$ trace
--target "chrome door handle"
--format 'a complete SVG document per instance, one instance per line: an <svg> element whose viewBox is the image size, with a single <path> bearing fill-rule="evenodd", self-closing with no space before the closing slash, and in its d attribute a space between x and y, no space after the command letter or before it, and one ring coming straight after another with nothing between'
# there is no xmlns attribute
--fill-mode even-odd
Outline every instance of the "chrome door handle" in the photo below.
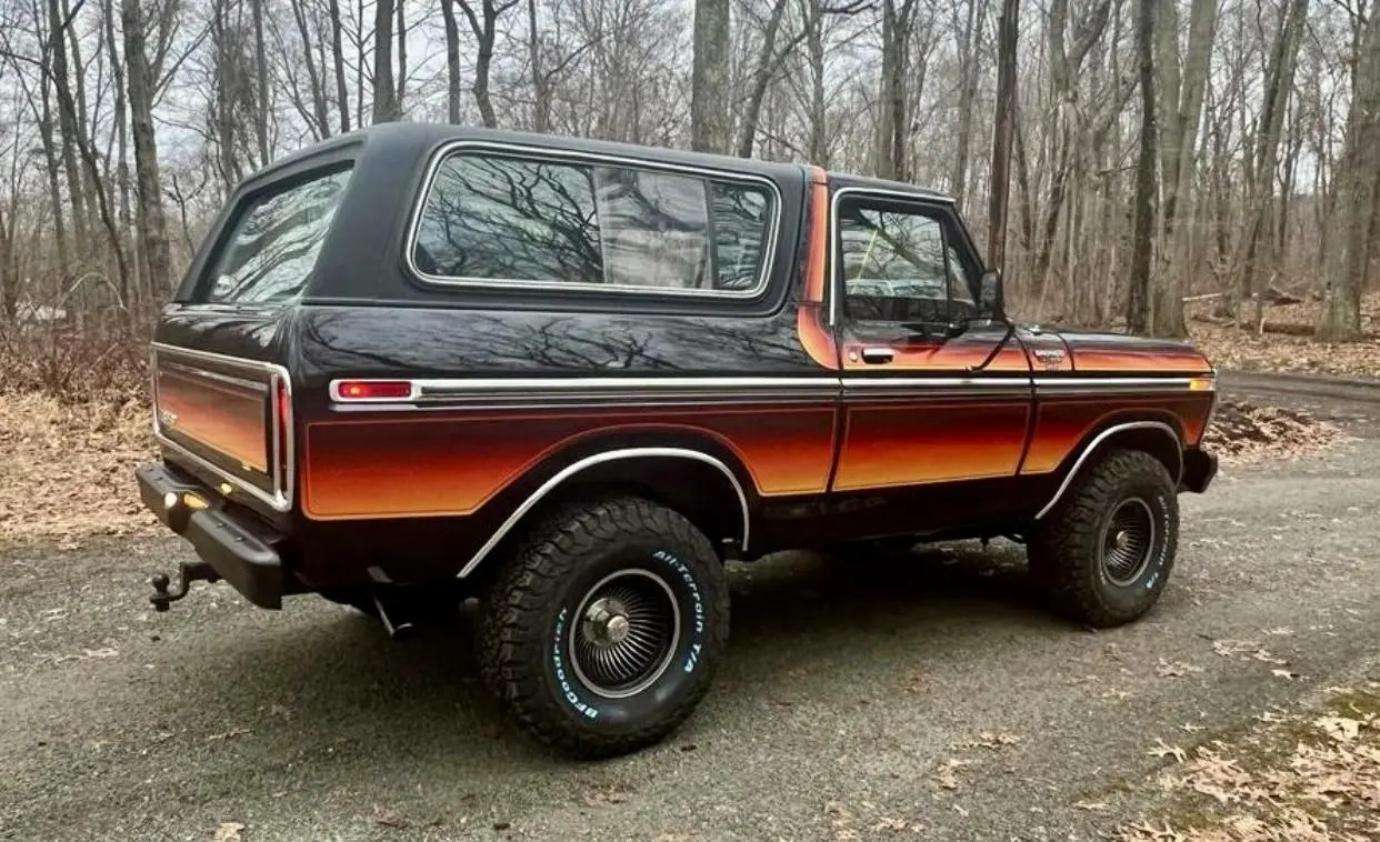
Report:
<svg viewBox="0 0 1380 842"><path fill-rule="evenodd" d="M894 358L894 351L889 348L864 348L861 353L863 361L870 364L883 364L892 362Z"/></svg>

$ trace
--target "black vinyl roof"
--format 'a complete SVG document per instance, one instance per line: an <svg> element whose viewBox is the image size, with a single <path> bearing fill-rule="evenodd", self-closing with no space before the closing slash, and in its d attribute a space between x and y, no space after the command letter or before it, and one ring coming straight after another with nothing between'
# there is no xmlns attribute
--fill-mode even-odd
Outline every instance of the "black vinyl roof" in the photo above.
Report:
<svg viewBox="0 0 1380 842"><path fill-rule="evenodd" d="M804 165L689 151L669 148L528 132L503 130L447 124L394 122L364 128L320 142L279 159L269 166L246 179L246 184L272 178L300 161L354 144L414 148L438 146L453 141L467 140L587 153L760 175L778 180L802 177ZM940 201L952 201L946 194L909 183L843 173L829 172L830 179L839 186L860 187L911 194Z"/></svg>
<svg viewBox="0 0 1380 842"><path fill-rule="evenodd" d="M559 136L439 124L389 123L357 130L302 149L245 179L227 204L192 263L177 294L177 300L192 300L197 284L204 283L207 264L234 215L248 196L329 167L349 166L354 170L307 285L305 301L404 301L448 305L457 301L498 306L551 307L551 295L528 295L520 290L444 289L416 278L406 262L407 233L431 162L439 150L454 142L589 154L651 164L669 164L725 174L762 177L776 184L782 204L780 236L772 264L773 280L753 307L765 313L782 304L794 263L809 172L805 165ZM951 201L942 195L907 184L854 176L830 174L834 188L864 188L904 194L934 201ZM601 295L575 294L566 303L570 307L600 307ZM688 300L677 307L710 311L726 303ZM628 298L629 307L658 306L652 296Z"/></svg>

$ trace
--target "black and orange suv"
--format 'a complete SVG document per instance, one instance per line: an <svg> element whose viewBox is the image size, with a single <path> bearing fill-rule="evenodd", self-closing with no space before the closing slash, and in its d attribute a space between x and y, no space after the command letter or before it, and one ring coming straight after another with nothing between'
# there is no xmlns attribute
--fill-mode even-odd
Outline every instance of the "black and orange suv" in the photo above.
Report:
<svg viewBox="0 0 1380 842"><path fill-rule="evenodd" d="M1004 318L999 277L985 268L949 198L906 185L827 173L813 167L443 126L391 125L360 131L308 149L248 179L232 198L158 323L153 350L155 425L163 461L137 471L144 502L203 559L153 583L159 609L184 595L192 579L225 579L255 605L278 609L285 595L312 592L362 608L396 630L422 600L478 595L484 604L477 639L485 679L534 734L579 756L624 752L667 735L705 693L728 640L729 599L722 562L798 547L1006 535L1027 542L1033 575L1065 614L1097 627L1132 621L1156 602L1174 562L1180 490L1204 491L1216 464L1199 446L1216 394L1212 368L1191 346L1172 342L1021 327Z"/></svg>

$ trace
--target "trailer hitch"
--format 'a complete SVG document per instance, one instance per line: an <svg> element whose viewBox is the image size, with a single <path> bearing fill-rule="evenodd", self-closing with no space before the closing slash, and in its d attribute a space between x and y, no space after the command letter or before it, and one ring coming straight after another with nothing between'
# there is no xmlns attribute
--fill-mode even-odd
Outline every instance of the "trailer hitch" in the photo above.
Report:
<svg viewBox="0 0 1380 842"><path fill-rule="evenodd" d="M155 593L149 597L149 601L153 604L156 612L165 612L169 610L170 604L187 596L191 582L199 580L210 582L219 581L221 577L209 563L201 562L192 564L178 562L176 589L169 591L170 579L164 572L155 574L149 579Z"/></svg>

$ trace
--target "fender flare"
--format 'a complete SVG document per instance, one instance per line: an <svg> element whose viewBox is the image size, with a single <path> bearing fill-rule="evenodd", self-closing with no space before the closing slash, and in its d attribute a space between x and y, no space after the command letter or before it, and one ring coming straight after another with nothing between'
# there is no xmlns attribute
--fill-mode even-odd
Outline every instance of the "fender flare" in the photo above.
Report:
<svg viewBox="0 0 1380 842"><path fill-rule="evenodd" d="M1092 439L1085 447L1066 475L1049 502L1035 515L1034 520L1038 521L1045 517L1056 505L1070 486L1085 463L1104 441L1118 433L1133 429L1149 429L1164 433L1174 442L1179 459L1179 469L1175 478L1176 487L1183 474L1183 443L1177 431L1167 422L1142 420L1114 424L1106 428Z"/></svg>
<svg viewBox="0 0 1380 842"><path fill-rule="evenodd" d="M745 553L749 545L750 518L747 494L735 473L720 459L698 450L676 447L633 447L600 452L578 460L559 471L540 486L519 505L500 525L459 571L457 578L463 579L473 572L506 535L547 495L573 476L591 467L613 461L640 458L677 458L694 460L710 465L722 473L733 486L740 504L742 523L740 546Z"/></svg>

